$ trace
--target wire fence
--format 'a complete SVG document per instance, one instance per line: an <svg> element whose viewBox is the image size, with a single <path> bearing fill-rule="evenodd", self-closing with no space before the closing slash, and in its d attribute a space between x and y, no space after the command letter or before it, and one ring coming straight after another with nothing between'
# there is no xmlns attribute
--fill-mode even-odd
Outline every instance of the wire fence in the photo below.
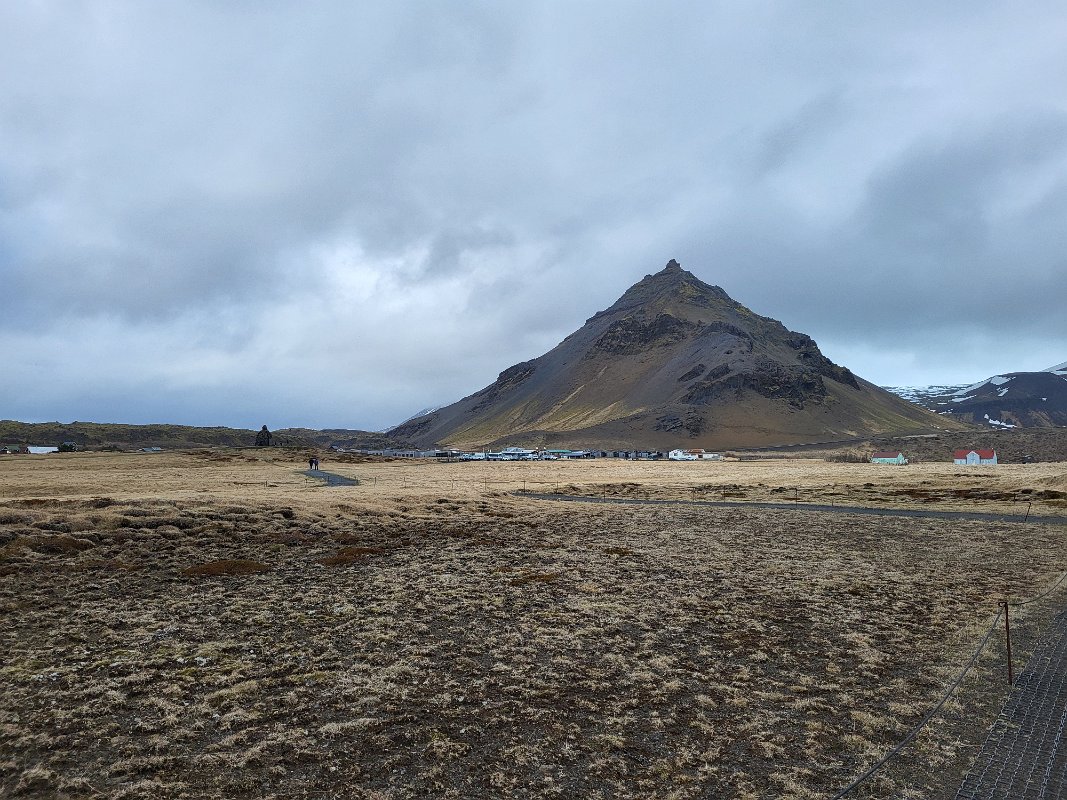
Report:
<svg viewBox="0 0 1067 800"><path fill-rule="evenodd" d="M261 484L271 487L300 484L309 489L357 485L363 488L429 492L498 493L579 499L617 500L625 502L674 503L775 508L791 507L812 510L855 510L859 513L903 513L908 516L931 517L953 517L971 515L978 519L1067 524L1067 498L1034 496L1033 491L924 490L866 485L772 485L618 481L610 482L577 482L573 476L561 475L557 478L496 478L488 473L477 477L433 478L420 475L359 474L346 468L345 474L327 473L311 476L296 472L292 481L276 479ZM256 485L261 482L234 480L235 485Z"/></svg>
<svg viewBox="0 0 1067 800"><path fill-rule="evenodd" d="M989 626L973 654L937 701L916 725L890 750L850 783L832 796L832 800L837 800L847 796L869 780L904 749L936 716L960 686L968 673L975 668L981 655L1000 626L1002 619L1005 624L1005 637L1008 678L1009 687L1013 687L1010 631L1007 625L1007 612L1009 607L1022 607L1047 598L1062 586L1067 577L1067 572L1063 572L1044 592L1024 600L1010 601L1006 600L1001 603Z"/></svg>
<svg viewBox="0 0 1067 800"><path fill-rule="evenodd" d="M1022 521L1050 521L1067 524L1067 517L1032 515L1034 500L1021 493L1012 493L1008 503L1002 492L997 498L954 496L949 503L953 510L936 511L931 506L942 505L929 496L899 493L886 500L885 489L872 486L830 486L756 487L732 484L657 483L647 484L632 482L582 484L563 478L554 480L520 479L493 480L487 475L475 479L435 478L373 475L362 479L351 478L355 485L376 487L456 490L491 491L558 500L595 500L600 502L686 504L764 507L828 508L843 511L874 511L887 514L908 512L896 506L911 500L922 507L909 512L917 516L962 516L961 506L979 510L976 516ZM905 749L939 713L975 668L1003 620L1005 624L1009 680L1011 684L1011 653L1006 614L1010 607L1023 607L1047 598L1063 586L1067 576L1065 571L1042 593L1023 600L1005 601L999 605L977 647L934 704L900 741L846 786L832 795L833 800L846 797L875 776ZM871 502L877 498L882 500L875 507L851 505L856 502ZM331 476L323 474L311 478L326 480L322 485L329 485ZM1056 510L1055 506L1042 511Z"/></svg>
<svg viewBox="0 0 1067 800"><path fill-rule="evenodd" d="M776 507L787 506L821 509L853 508L893 510L902 509L960 511L1028 521L1039 515L1058 522L1067 522L1067 501L1028 499L1025 493L1016 493L1008 497L949 496L941 498L930 496L914 497L905 492L887 491L874 487L825 486L759 486L728 484L656 483L579 483L563 478L556 480L517 479L495 480L487 477L476 480L426 480L404 479L387 483L378 477L368 480L369 485L397 485L401 488L500 491L528 494L627 500L694 502L703 504L744 505Z"/></svg>
<svg viewBox="0 0 1067 800"><path fill-rule="evenodd" d="M935 704L901 741L853 781L833 795L833 800L845 797L870 779L892 759L898 755L931 721L955 692L966 676L974 667L984 649L998 627L1003 614L999 609L973 655Z"/></svg>

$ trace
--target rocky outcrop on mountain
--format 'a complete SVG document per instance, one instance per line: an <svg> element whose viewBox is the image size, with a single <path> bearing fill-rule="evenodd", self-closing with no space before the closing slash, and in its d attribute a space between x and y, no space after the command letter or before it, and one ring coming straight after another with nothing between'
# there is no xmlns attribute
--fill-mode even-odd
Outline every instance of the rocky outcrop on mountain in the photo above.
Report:
<svg viewBox="0 0 1067 800"><path fill-rule="evenodd" d="M501 372L494 383L473 395L479 400L472 410L479 411L490 406L501 394L517 387L525 380L532 375L535 370L536 366L531 360L513 366ZM420 422L428 421L423 417Z"/></svg>
<svg viewBox="0 0 1067 800"><path fill-rule="evenodd" d="M862 380L824 356L813 339L734 301L722 288L704 283L672 260L663 270L636 283L610 307L594 315L549 353L504 370L493 384L456 403L392 429L389 434L427 446L433 444L472 447L502 444L618 448L731 447L828 440L954 425Z"/></svg>
<svg viewBox="0 0 1067 800"><path fill-rule="evenodd" d="M681 341L694 329L694 325L666 313L661 313L652 320L647 321L638 317L626 317L612 323L607 330L596 342L586 357L595 358L598 353L609 353L618 355L639 353L651 348L666 347Z"/></svg>

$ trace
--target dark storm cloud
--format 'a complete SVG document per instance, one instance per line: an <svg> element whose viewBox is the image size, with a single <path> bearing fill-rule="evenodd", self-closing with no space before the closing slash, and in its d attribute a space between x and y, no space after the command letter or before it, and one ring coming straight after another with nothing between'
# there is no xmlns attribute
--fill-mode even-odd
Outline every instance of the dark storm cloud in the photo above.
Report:
<svg viewBox="0 0 1067 800"><path fill-rule="evenodd" d="M47 391L0 396L0 416L224 422L257 426L281 410L293 424L378 427L476 390L509 364L540 354L671 256L755 309L815 336L830 354L872 380L901 383L1056 364L1066 358L1064 228L1067 194L1067 96L1062 83L1067 15L1058 4L830 4L801 10L791 4L485 3L131 4L9 4L0 9L0 277L5 298L19 298L0 321L0 345L24 383L52 376Z"/></svg>
<svg viewBox="0 0 1067 800"><path fill-rule="evenodd" d="M975 324L1008 337L1041 336L1067 340L1067 318L1057 310L1067 293L1067 234L1062 224L1067 183L1067 114L1015 114L916 143L871 174L853 210L834 225L818 226L796 216L795 209L777 207L774 220L760 217L755 209L734 221L729 237L718 245L728 258L746 258L767 280L755 286L755 299L802 325L846 338L861 329L871 340L907 338L910 330L920 342L932 331ZM740 254L768 233L762 227L773 228L773 242ZM787 289L788 302L774 301L774 287ZM755 201L762 210L776 207L773 199L761 197ZM903 330L880 319L904 321Z"/></svg>
<svg viewBox="0 0 1067 800"><path fill-rule="evenodd" d="M288 18L259 6L149 9L135 5L87 8L66 20L65 9L10 11L6 89L13 101L3 123L5 187L2 235L12 253L6 266L15 288L27 301L89 313L180 313L190 302L232 302L250 294L266 297L286 290L291 279L314 280L299 268L300 248L350 228L369 248L392 252L436 230L436 197L422 195L422 179L414 172L422 152L438 150L450 135L447 107L438 99L450 85L481 82L500 56L489 45L504 42L462 12L455 19L438 10L421 19L416 9L392 15L327 6ZM26 27L39 38L25 41Z"/></svg>

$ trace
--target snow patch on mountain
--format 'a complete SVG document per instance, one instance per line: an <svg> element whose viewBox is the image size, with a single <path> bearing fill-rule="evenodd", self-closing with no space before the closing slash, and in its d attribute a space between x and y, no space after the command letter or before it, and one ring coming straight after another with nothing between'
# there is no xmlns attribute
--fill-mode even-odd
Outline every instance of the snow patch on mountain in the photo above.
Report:
<svg viewBox="0 0 1067 800"><path fill-rule="evenodd" d="M916 386L882 387L907 400L914 402L919 402L924 399L934 397L939 397L952 395L959 391L961 387L957 385L932 385L930 386Z"/></svg>
<svg viewBox="0 0 1067 800"><path fill-rule="evenodd" d="M420 410L397 425L390 426L390 427L381 432L386 433L400 426L412 421L429 415L439 410L442 406L431 407Z"/></svg>
<svg viewBox="0 0 1067 800"><path fill-rule="evenodd" d="M1008 423L1003 422L1000 420L995 419L991 419L988 414L984 414L984 418L991 426L995 426L1005 428L1015 428L1016 425Z"/></svg>

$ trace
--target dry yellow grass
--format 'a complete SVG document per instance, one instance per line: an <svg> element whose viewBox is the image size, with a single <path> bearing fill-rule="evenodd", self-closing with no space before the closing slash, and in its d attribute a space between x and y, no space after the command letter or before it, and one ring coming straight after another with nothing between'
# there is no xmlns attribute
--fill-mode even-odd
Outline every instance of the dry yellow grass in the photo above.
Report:
<svg viewBox="0 0 1067 800"><path fill-rule="evenodd" d="M303 477L307 456L273 449L263 451L248 449L155 454L87 453L40 457L0 456L0 499L32 497L88 498L104 493L114 498L251 499L280 503L299 495L302 502L314 504L321 495L336 501L338 490L371 503L400 496L414 499L443 494L470 499L492 493L519 491L685 499L726 500L816 503L1023 514L1029 501L1033 515L1067 515L1067 463L1003 464L995 467L958 467L949 463L926 463L901 467L885 465L832 463L816 459L773 459L714 462L657 462L608 459L534 462L483 462L441 463L423 460L355 461L323 460L323 469L362 481L358 488L325 487L320 481Z"/></svg>
<svg viewBox="0 0 1067 800"><path fill-rule="evenodd" d="M932 521L731 507L644 507L545 503L505 493L532 484L681 496L726 478L749 491L788 485L832 485L846 474L883 475L882 494L926 484L951 490L954 474L927 464L922 472L814 462L659 464L599 461L500 464L330 463L322 466L363 481L356 487L325 488L302 478L303 453L234 451L191 454L96 454L0 459L0 729L0 795L132 797L507 797L672 798L823 797L887 749L929 706L976 645L1000 597L1035 595L1067 567L1067 537L1055 526ZM944 715L858 797L943 797L962 768L996 702L1001 663L995 649ZM1057 466L1024 465L977 477L999 491L1057 485ZM1053 605L1037 603L1015 617L1021 650Z"/></svg>

